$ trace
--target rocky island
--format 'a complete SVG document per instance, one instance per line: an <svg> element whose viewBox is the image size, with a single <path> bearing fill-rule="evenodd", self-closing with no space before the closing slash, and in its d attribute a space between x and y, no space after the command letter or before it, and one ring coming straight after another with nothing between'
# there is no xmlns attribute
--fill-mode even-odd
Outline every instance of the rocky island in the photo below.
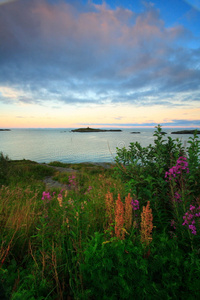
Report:
<svg viewBox="0 0 200 300"><path fill-rule="evenodd" d="M182 131L171 132L171 134L194 134L196 132L198 134L200 134L200 131L198 130L180 130Z"/></svg>
<svg viewBox="0 0 200 300"><path fill-rule="evenodd" d="M12 131L9 129L0 129L0 131Z"/></svg>
<svg viewBox="0 0 200 300"><path fill-rule="evenodd" d="M102 129L97 129L88 127L86 128L80 128L72 130L70 131L73 132L120 132L123 130L117 129L108 129L110 130Z"/></svg>
<svg viewBox="0 0 200 300"><path fill-rule="evenodd" d="M129 132L132 134L140 134L140 132Z"/></svg>

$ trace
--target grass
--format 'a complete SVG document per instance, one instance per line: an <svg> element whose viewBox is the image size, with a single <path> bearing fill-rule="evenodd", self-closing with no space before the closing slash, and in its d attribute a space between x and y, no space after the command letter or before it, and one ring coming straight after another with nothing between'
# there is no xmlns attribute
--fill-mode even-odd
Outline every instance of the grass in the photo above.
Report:
<svg viewBox="0 0 200 300"><path fill-rule="evenodd" d="M1 153L0 159L0 299L69 299L161 299L197 299L200 292L199 282L200 270L199 238L200 230L200 182L199 153L197 139L193 138L190 149L185 154L186 160L182 159L184 153L180 145L172 141L165 142L157 128L155 145L136 151L137 144L132 144L130 150L118 149L116 164L109 169L90 164L63 164L59 162L53 162L48 165L72 169L76 172L59 172L52 168L29 161L11 161ZM46 190L43 180L47 175L69 186L68 190L52 189ZM170 177L171 171L175 169L175 177ZM143 162L139 165L134 162L139 159ZM141 153L142 157L135 157Z"/></svg>
<svg viewBox="0 0 200 300"><path fill-rule="evenodd" d="M75 257L76 243L79 245L80 233L82 239L86 240L88 236L92 235L93 231L103 230L103 197L107 190L106 184L112 185L120 180L115 180L110 177L110 170L90 164L80 164L70 165L54 163L50 164L55 166L71 168L78 172L73 182L71 182L71 190L62 194L62 206L60 206L58 199L58 194L63 192L58 189L54 189L49 191L51 195L51 202L47 199L42 200L42 195L45 190L45 186L42 180L47 176L52 176L54 179L64 183L70 184L69 179L72 174L69 172L59 173L55 170L46 166L38 164L32 161L25 160L19 161L11 161L1 155L4 165L6 164L6 174L2 178L3 183L0 190L0 230L1 234L0 245L0 253L2 293L5 299L18 298L23 299L31 297L38 299L44 295L49 299L53 299L58 294L61 300L66 294L71 296L73 288L77 279L69 278L71 268L74 269L76 264L71 262ZM60 276L66 279L61 290L60 283ZM69 244L70 249L70 253L67 253L64 245ZM95 193L98 193L98 201L93 201L96 197ZM14 274L10 277L10 270ZM78 232L82 227L82 233ZM69 286L69 280L71 280L71 286ZM98 215L97 219L94 214Z"/></svg>

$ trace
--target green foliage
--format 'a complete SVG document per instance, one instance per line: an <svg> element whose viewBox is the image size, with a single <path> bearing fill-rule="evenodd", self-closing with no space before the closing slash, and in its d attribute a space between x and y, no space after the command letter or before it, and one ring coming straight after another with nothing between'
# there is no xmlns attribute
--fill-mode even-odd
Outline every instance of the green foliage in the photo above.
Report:
<svg viewBox="0 0 200 300"><path fill-rule="evenodd" d="M9 180L13 183L19 183L19 181L24 182L22 181L27 181L32 182L36 180L41 180L48 176L52 176L55 172L55 170L44 165L38 164L35 162L24 160L20 160L22 161L11 161L9 165L9 174L8 172Z"/></svg>
<svg viewBox="0 0 200 300"><path fill-rule="evenodd" d="M138 142L132 143L131 142L128 151L125 147L121 149L117 147L116 168L116 173L122 176L125 181L128 179L135 179L135 175L139 173L137 180L143 182L144 182L144 178L150 177L157 182L162 176L164 177L165 172L175 163L178 158L184 154L184 149L181 143L178 139L174 141L170 136L167 141L164 138L160 125L158 125L154 134L155 139L154 141L154 145L150 145L147 147L142 147ZM153 180L149 180L150 183Z"/></svg>
<svg viewBox="0 0 200 300"><path fill-rule="evenodd" d="M193 299L198 296L200 289L198 284L198 280L200 273L200 258L194 254L190 255L182 249L178 247L177 241L170 238L164 233L156 237L151 247L151 253L148 259L145 255L140 243L137 241L128 240L124 241L114 240L109 242L105 241L103 234L96 232L94 236L88 243L84 253L84 261L81 266L82 275L83 277L84 293L80 299L173 299Z"/></svg>
<svg viewBox="0 0 200 300"><path fill-rule="evenodd" d="M28 269L24 268L18 265L14 258L10 263L7 269L1 269L0 271L1 277L1 281L3 284L4 296L4 300L10 299L21 300L21 299L26 300L32 299L33 300L38 299L42 300L49 299L45 297L49 294L49 289L53 289L53 285L52 285L44 279L41 279L39 274L35 269L33 265L27 262ZM36 271L34 275L33 271ZM12 298L9 296L12 295Z"/></svg>
<svg viewBox="0 0 200 300"><path fill-rule="evenodd" d="M187 148L188 154L188 160L190 173L188 177L188 181L190 188L190 192L194 194L195 194L196 198L200 197L199 187L200 185L200 141L196 132L195 132L193 137L190 137L188 143L189 143L189 147Z"/></svg>
<svg viewBox="0 0 200 300"><path fill-rule="evenodd" d="M147 262L142 255L142 246L134 245L130 240L125 243L120 240L114 240L110 242L104 241L104 235L96 232L93 238L89 241L84 253L84 262L81 266L82 276L83 276L84 294L90 299L134 299L134 297L138 297L138 299L145 299L141 296L145 291L144 282L146 281L147 273Z"/></svg>
<svg viewBox="0 0 200 300"><path fill-rule="evenodd" d="M200 159L200 140L198 138L197 131L196 131L193 136L194 137L189 137L189 139L188 143L190 144L188 148L187 147L188 153L189 167L192 171L198 167L199 167Z"/></svg>
<svg viewBox="0 0 200 300"><path fill-rule="evenodd" d="M7 155L6 157L1 151L0 156L0 186L4 184L7 184L7 180L8 168L9 159Z"/></svg>
<svg viewBox="0 0 200 300"><path fill-rule="evenodd" d="M115 171L115 175L125 183L126 191L136 195L137 199L141 201L143 204L150 200L156 212L155 221L155 225L160 228L160 226L169 224L169 220L173 218L172 209L172 198L174 197L174 193L182 189L182 197L184 188L187 191L188 201L191 200L191 194L195 192L195 197L198 198L199 194L199 176L200 172L199 161L200 154L199 145L200 142L196 134L189 140L190 146L187 150L187 153L179 139L174 140L170 137L166 140L159 124L156 128L154 135L155 139L154 144L147 147L143 147L137 142L130 144L129 149L123 148L121 149L117 148L117 153ZM175 166L177 158L188 155L188 158L190 173L184 175L185 177L184 182L185 186L179 186L173 181L174 185L170 184L166 181L165 174L171 167ZM174 190L175 186L177 190Z"/></svg>

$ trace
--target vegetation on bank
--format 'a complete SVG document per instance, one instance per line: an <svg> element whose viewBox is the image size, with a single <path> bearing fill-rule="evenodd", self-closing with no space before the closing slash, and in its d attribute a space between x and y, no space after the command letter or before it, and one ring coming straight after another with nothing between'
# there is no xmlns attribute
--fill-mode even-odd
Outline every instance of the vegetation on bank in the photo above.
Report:
<svg viewBox="0 0 200 300"><path fill-rule="evenodd" d="M55 162L50 164L59 167L72 167L76 172L64 172L60 173L52 168L29 161L11 161L4 154L0 154L0 299L28 300L59 299L161 299L197 299L200 292L200 187L200 142L196 133L189 140L188 147L184 148L180 140L169 137L166 140L158 124L154 133L155 139L154 144L144 148L138 143L131 143L129 148L117 149L116 164L108 169L98 166L87 164L68 165ZM67 190L52 189L47 191L42 180L47 176L51 176L60 182L69 185Z"/></svg>
<svg viewBox="0 0 200 300"><path fill-rule="evenodd" d="M117 129L99 129L87 127L88 128L80 128L72 130L70 131L73 132L120 132L123 130Z"/></svg>

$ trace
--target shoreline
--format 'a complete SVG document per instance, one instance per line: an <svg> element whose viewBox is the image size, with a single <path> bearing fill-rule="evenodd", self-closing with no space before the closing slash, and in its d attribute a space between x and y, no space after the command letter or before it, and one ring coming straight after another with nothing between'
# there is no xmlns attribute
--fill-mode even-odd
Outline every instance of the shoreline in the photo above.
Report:
<svg viewBox="0 0 200 300"><path fill-rule="evenodd" d="M106 169L108 169L115 165L117 163L113 162L88 162L88 161L76 163L66 162L68 163L57 161L52 161L48 163L42 162L38 162L33 160L25 159L14 160L10 159L9 161L10 163L15 162L27 162L31 163L45 166L49 167L53 167L53 163L62 165L64 165L56 168L64 168L62 169L69 168L64 166L68 166L79 165L94 166L98 166L102 167Z"/></svg>

